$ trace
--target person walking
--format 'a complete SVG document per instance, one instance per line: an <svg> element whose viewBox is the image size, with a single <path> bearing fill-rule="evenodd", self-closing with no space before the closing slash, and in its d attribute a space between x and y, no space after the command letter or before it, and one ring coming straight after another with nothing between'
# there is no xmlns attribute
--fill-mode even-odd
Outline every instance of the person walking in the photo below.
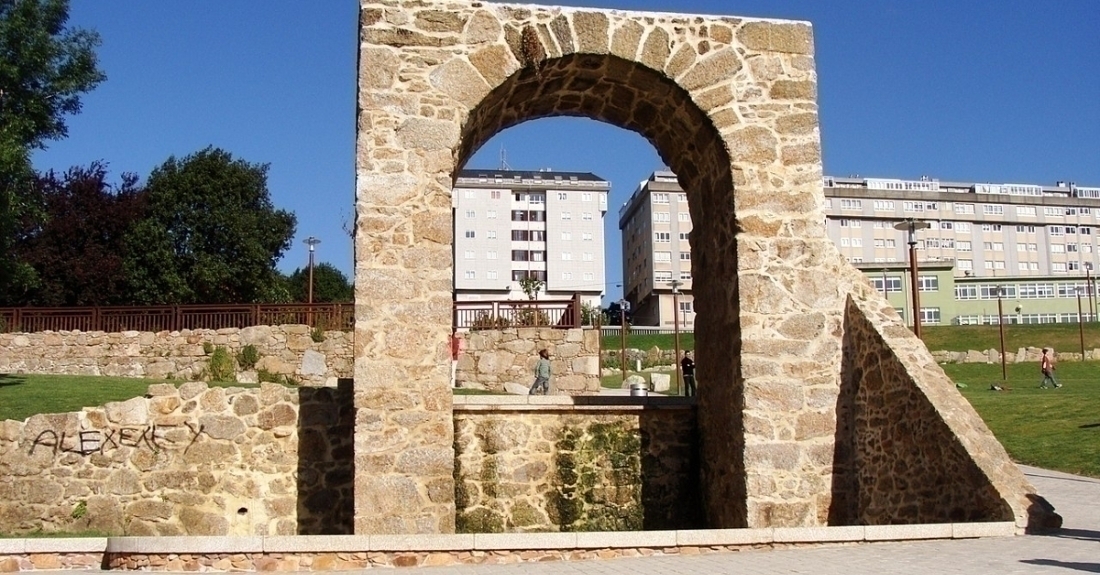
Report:
<svg viewBox="0 0 1100 575"><path fill-rule="evenodd" d="M539 358L536 363L535 368L535 380L529 391L529 395L541 394L546 395L549 393L549 382L551 375L550 353L545 348L538 351Z"/></svg>
<svg viewBox="0 0 1100 575"><path fill-rule="evenodd" d="M696 387L694 371L695 369L695 363L692 358L692 351L686 351L681 361L681 370L684 381L684 396L689 397L696 395Z"/></svg>
<svg viewBox="0 0 1100 575"><path fill-rule="evenodd" d="M1048 382L1055 388L1060 388L1062 385L1055 380L1053 373L1056 369L1055 362L1053 354L1049 348L1043 348L1040 362L1041 372L1043 377L1039 387L1046 389Z"/></svg>

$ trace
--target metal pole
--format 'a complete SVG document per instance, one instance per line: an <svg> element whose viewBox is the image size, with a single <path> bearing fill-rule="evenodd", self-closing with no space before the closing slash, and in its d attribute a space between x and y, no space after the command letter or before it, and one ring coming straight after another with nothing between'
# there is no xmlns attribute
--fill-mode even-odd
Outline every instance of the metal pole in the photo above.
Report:
<svg viewBox="0 0 1100 575"><path fill-rule="evenodd" d="M913 332L920 340L921 336L921 322L918 277L918 265L916 253L916 248L915 229L910 228L909 235L909 244L910 248L909 253L911 277L911 285L913 304Z"/></svg>
<svg viewBox="0 0 1100 575"><path fill-rule="evenodd" d="M1007 381L1007 377L1005 351L1004 326L1003 315L1003 297L1004 290L1003 286L998 286L998 314L999 320L998 324L999 328L1000 350L1002 373L1002 382Z"/></svg>
<svg viewBox="0 0 1100 575"><path fill-rule="evenodd" d="M625 299L620 300L620 313L621 323L620 327L621 341L621 357L622 383L625 384L627 369L626 344L626 326L625 311L624 307L625 303Z"/></svg>
<svg viewBox="0 0 1100 575"><path fill-rule="evenodd" d="M1086 267L1086 288L1088 291L1090 311L1090 315L1092 316L1092 321L1096 321L1096 309L1094 301L1094 278L1092 278L1090 269Z"/></svg>
<svg viewBox="0 0 1100 575"><path fill-rule="evenodd" d="M677 387L683 394L683 383L680 360L679 318L679 293L678 288L680 283L677 279L672 282L673 291L674 317L674 360L676 372L677 383Z"/></svg>
<svg viewBox="0 0 1100 575"><path fill-rule="evenodd" d="M1079 336L1081 355L1081 361L1085 361L1085 348L1083 330L1083 320L1081 300L1081 289L1079 286L1076 290L1078 313Z"/></svg>

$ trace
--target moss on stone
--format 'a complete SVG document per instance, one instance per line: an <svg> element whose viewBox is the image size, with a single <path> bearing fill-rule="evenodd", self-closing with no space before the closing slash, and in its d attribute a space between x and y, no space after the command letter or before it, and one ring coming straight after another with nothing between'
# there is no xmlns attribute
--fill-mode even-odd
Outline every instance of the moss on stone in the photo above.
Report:
<svg viewBox="0 0 1100 575"><path fill-rule="evenodd" d="M489 509L481 507L461 513L456 516L456 531L459 533L500 533L504 532L504 517L501 515Z"/></svg>
<svg viewBox="0 0 1100 575"><path fill-rule="evenodd" d="M541 512L535 507L529 503L525 502L518 502L512 507L509 525L516 527L529 527L541 525L545 522L545 518Z"/></svg>

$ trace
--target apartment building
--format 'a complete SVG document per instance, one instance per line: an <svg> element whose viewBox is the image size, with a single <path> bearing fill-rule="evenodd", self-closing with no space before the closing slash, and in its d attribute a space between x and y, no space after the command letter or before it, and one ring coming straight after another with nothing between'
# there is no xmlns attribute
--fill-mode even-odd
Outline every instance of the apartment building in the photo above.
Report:
<svg viewBox="0 0 1100 575"><path fill-rule="evenodd" d="M1000 297L1006 323L1043 323L1077 321L1079 299L1083 300L1081 316L1095 317L1096 291L1092 275L1100 261L1100 189L1061 181L1052 186L941 181L926 177L918 180L824 177L826 231L844 256L867 275L872 284L886 295L907 322L911 323L907 233L894 227L909 217L929 224L917 233L918 290L921 294L920 313L924 324L993 324L1001 320L996 303ZM690 251L686 241L691 225L684 196L671 172L658 172L641 184L621 210L619 226L623 235L624 293L636 311L635 324L672 325L672 277L684 282L679 300L680 321L692 320L690 288Z"/></svg>
<svg viewBox="0 0 1100 575"><path fill-rule="evenodd" d="M466 169L459 173L452 194L455 240L454 283L457 301L526 299L519 282L525 278L541 279L545 286L538 299L567 300L579 292L586 303L598 306L605 287L603 222L611 183L591 173Z"/></svg>

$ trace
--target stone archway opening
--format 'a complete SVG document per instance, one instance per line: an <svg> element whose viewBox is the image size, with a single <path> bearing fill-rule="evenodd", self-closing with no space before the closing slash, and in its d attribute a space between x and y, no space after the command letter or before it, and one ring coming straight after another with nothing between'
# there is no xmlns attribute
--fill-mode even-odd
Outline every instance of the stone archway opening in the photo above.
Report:
<svg viewBox="0 0 1100 575"><path fill-rule="evenodd" d="M709 383L700 390L700 405L714 406L714 410L701 409L700 427L708 430L704 443L729 446L744 444L740 434L740 344L734 192L730 156L721 134L684 87L703 81L689 78L681 85L645 65L610 54L573 54L544 60L516 71L481 100L462 124L456 166L462 166L486 142L500 131L530 120L558 116L577 116L603 122L637 133L652 144L663 161L675 173L688 198L693 225L689 241L692 255L693 292L696 309L696 354L700 379ZM744 499L743 465L738 448L711 459L720 464L707 467L705 483L719 485L737 501ZM710 517L711 522L743 524L744 508L716 505L724 517ZM710 94L711 104L734 99L731 91ZM529 50L538 53L542 46L530 47L535 40L528 40ZM530 27L522 35L531 39Z"/></svg>

